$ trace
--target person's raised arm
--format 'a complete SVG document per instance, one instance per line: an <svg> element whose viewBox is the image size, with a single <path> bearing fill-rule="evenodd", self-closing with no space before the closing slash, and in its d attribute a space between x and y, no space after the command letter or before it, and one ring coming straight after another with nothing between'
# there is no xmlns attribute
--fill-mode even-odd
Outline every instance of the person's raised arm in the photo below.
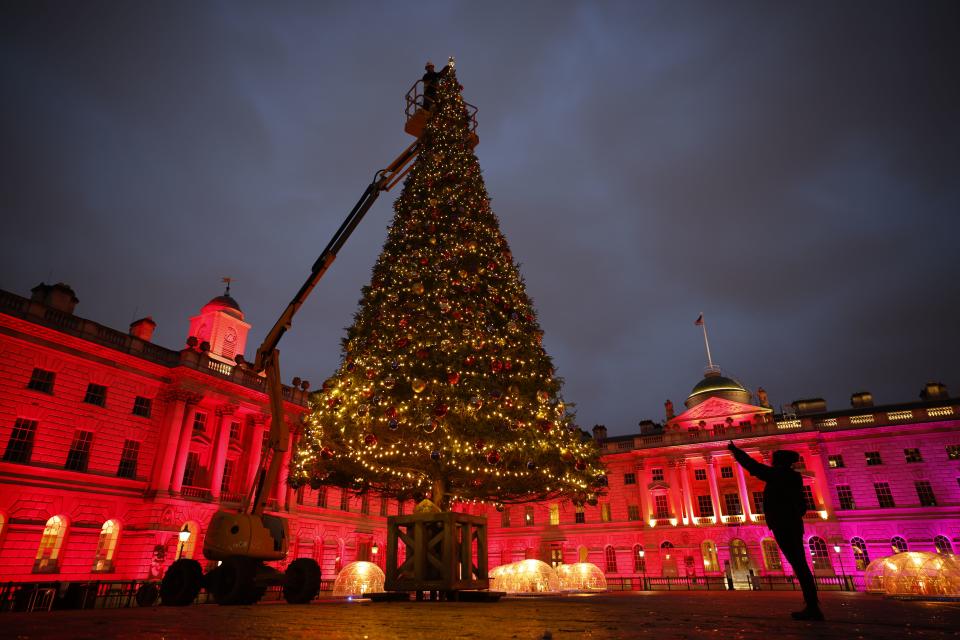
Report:
<svg viewBox="0 0 960 640"><path fill-rule="evenodd" d="M762 480L767 481L771 476L772 468L757 461L752 458L744 451L738 447L730 440L727 447L738 463L748 471L752 475Z"/></svg>

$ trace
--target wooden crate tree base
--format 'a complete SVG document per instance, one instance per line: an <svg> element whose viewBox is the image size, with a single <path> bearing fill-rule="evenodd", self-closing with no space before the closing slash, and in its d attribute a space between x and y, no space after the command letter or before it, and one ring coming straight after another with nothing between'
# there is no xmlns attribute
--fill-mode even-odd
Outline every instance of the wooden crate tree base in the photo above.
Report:
<svg viewBox="0 0 960 640"><path fill-rule="evenodd" d="M387 539L385 585L386 591L443 592L448 593L489 588L488 567L487 522L485 517L453 512L439 513L423 513L387 517ZM401 544L405 549L405 560L400 564L398 552ZM473 562L475 544L477 563Z"/></svg>

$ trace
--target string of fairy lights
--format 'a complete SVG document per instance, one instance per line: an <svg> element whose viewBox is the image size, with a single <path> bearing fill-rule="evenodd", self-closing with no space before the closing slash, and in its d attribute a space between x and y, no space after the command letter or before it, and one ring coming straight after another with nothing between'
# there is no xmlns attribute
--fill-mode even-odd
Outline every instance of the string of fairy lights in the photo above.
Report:
<svg viewBox="0 0 960 640"><path fill-rule="evenodd" d="M605 480L596 447L573 422L573 414L560 396L561 383L542 345L542 333L518 268L492 211L470 136L470 121L453 68L438 82L436 102L420 143L420 151L396 203L388 236L343 344L343 358L338 369L311 398L311 407L291 470L291 484L334 484L404 499L428 495L439 479L452 501L510 503L567 495L578 501L592 501Z"/></svg>

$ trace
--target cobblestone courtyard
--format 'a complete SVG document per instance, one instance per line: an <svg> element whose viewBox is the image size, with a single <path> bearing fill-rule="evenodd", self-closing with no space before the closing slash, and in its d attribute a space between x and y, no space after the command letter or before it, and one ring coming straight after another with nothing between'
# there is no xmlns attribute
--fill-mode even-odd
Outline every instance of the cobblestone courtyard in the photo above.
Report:
<svg viewBox="0 0 960 640"><path fill-rule="evenodd" d="M678 638L940 638L960 637L960 603L896 601L860 593L835 593L823 595L827 623L801 623L792 621L787 614L801 603L798 593L703 592L685 593L648 592L559 597L506 599L498 603L380 603L325 601L309 605L263 604L246 607L195 606L188 608L159 608L0 614L1 637L28 640L48 638L102 639L109 638L165 639L186 638L224 638L421 639L433 638L514 639L634 638L639 637Z"/></svg>

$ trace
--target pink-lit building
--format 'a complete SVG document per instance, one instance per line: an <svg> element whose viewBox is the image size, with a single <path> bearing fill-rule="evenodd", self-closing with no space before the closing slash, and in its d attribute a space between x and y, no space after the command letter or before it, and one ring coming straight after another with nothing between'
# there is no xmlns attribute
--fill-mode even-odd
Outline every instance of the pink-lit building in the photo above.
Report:
<svg viewBox="0 0 960 640"><path fill-rule="evenodd" d="M263 379L233 365L235 355L245 353L249 329L238 303L227 293L210 300L185 326L186 348L176 351L151 343L155 323L146 317L122 332L75 315L76 297L67 285L36 286L30 299L0 290L0 581L139 579L157 577L179 555L200 558L205 525L220 504L237 505L251 485L270 420ZM761 461L777 448L791 448L802 454L808 504L807 539L818 575L860 574L867 561L890 553L893 547L951 553L960 543L960 405L941 385L926 385L918 402L875 408L868 393L853 394L851 409L829 412L820 400L795 402L793 414L775 415L761 389L756 399L737 382L711 370L689 395L685 411L676 415L669 405L664 423L642 422L640 434L608 438L604 427L593 428L608 467L609 490L595 506L578 507L569 502L511 506L501 513L489 508L490 566L533 556L552 563L586 560L624 581L644 577L729 576L742 585L748 576L790 574L763 523L762 486L740 470L724 448L730 438ZM269 509L291 520L290 557L315 557L327 578L355 559L381 560L386 517L413 506L333 489L293 491L282 484L275 489ZM293 439L305 408L309 385L296 379L284 392Z"/></svg>

